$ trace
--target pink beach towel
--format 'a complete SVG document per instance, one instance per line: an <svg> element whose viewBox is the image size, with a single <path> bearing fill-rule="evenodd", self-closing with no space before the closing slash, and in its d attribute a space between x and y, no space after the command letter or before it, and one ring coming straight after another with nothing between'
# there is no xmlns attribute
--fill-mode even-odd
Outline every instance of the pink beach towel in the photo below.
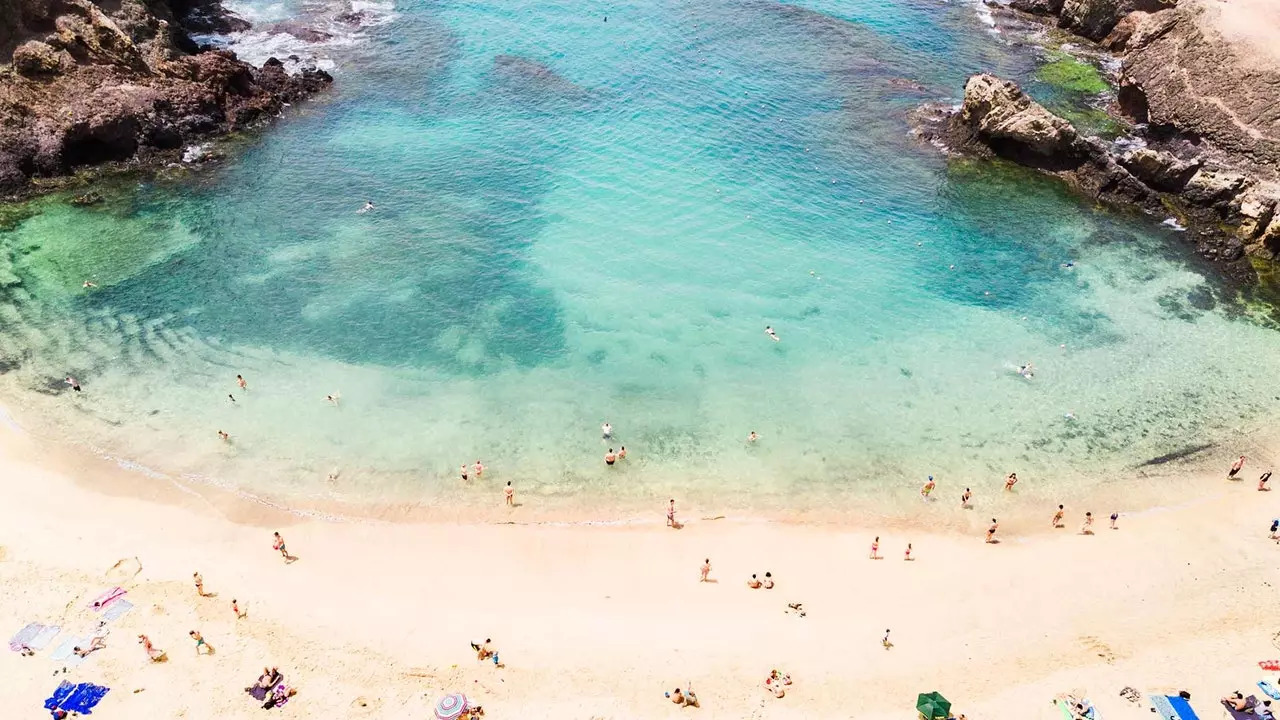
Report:
<svg viewBox="0 0 1280 720"><path fill-rule="evenodd" d="M104 592L87 606L96 611L101 611L117 600L125 595L127 591L119 587L116 587L112 589Z"/></svg>

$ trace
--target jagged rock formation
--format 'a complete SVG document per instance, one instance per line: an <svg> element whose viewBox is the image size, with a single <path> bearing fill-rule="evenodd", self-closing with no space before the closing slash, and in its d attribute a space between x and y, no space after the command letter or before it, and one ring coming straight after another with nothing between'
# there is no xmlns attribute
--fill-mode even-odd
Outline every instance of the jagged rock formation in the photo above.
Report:
<svg viewBox="0 0 1280 720"><path fill-rule="evenodd" d="M1234 10L1197 0L1125 0L1014 0L1010 7L1037 15L1056 16L1058 23L1121 54L1116 106L1135 123L1146 146L1123 151L1095 138L1082 137L1071 124L1040 107L1013 84L988 75L974 75L967 82L961 110L917 129L925 137L937 137L959 151L994 155L1054 173L1083 192L1104 201L1133 205L1154 213L1175 210L1191 227L1199 253L1228 263L1230 273L1244 279L1257 277L1247 258L1280 261L1280 79L1280 47L1258 47L1241 34L1254 18L1247 14L1224 21L1222 13L1280 13L1259 0L1241 0L1241 7Z"/></svg>
<svg viewBox="0 0 1280 720"><path fill-rule="evenodd" d="M12 196L30 190L30 179L59 177L82 167L117 161L158 159L200 138L244 128L279 113L284 103L297 101L326 86L332 79L322 71L308 70L296 76L287 74L279 62L269 61L260 69L241 62L230 52L198 48L189 37L190 30L219 31L243 29L247 24L222 10L215 0L0 0L0 52L11 64L0 67L0 195Z"/></svg>

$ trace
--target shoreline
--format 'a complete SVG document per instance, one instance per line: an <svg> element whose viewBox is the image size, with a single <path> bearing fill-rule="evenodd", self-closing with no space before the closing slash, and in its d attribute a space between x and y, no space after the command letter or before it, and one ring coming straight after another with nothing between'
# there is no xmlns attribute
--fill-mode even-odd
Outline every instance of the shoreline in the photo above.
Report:
<svg viewBox="0 0 1280 720"><path fill-rule="evenodd" d="M82 606L107 581L100 573L121 558L137 558L143 570L125 585L135 609L116 624L107 646L66 677L112 686L101 710L129 717L158 712L195 718L257 717L258 707L238 692L267 664L280 666L299 694L290 701L304 717L365 717L396 706L421 715L447 690L468 691L495 717L662 718L674 712L660 693L692 682L702 703L699 716L711 718L902 717L918 692L938 690L970 717L1006 717L1011 703L1027 718L1057 718L1054 693L1083 689L1107 717L1145 717L1145 710L1117 698L1119 688L1190 690L1200 712L1212 712L1213 698L1262 678L1253 662L1273 656L1268 602L1279 579L1264 521L1280 511L1280 496L1200 474L1201 492L1164 507L1126 513L1113 533L1100 512L1095 537L1077 536L1079 507L1069 504L1067 530L1049 530L1048 507L1029 517L1001 517L1002 544L988 547L977 535L932 527L886 528L864 523L816 525L730 518L720 523L689 518L679 533L658 525L516 525L315 520L138 480L137 473L72 456L4 427L0 432L5 502L0 511L0 575L14 591L0 599L0 624L9 634L29 621L54 622L74 631L93 618ZM30 659L6 652L5 707L33 707L54 687L47 650ZM765 695L758 681L775 666L797 680L781 701ZM475 661L467 641L492 636L505 664L500 670ZM131 638L145 631L171 660L151 666ZM281 530L299 561L285 566L269 548L271 530ZM780 584L775 592L747 590L743 578L770 569ZM184 634L198 628L218 652L196 658ZM704 554L711 555L715 585L700 585L695 574ZM189 582L194 568L217 598L198 598ZM880 533L882 562L866 560L867 542ZM226 606L232 597L248 607L249 617L236 621ZM877 641L887 625L896 646L886 653ZM913 542L915 561L901 562L903 543ZM808 617L781 612L799 600ZM122 479L133 492L102 491Z"/></svg>

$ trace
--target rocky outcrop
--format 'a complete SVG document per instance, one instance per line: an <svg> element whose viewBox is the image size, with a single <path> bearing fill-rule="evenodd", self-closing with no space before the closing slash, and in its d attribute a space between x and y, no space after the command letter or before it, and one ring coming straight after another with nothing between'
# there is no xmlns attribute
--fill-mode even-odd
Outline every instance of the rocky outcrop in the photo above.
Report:
<svg viewBox="0 0 1280 720"><path fill-rule="evenodd" d="M31 179L56 178L86 166L125 161L169 160L180 147L211 135L242 129L278 114L286 103L296 102L327 86L331 77L313 69L290 76L276 60L254 69L230 52L197 48L188 35L190 22L199 28L235 29L244 23L207 0L120 0L97 2L86 0L0 0L0 11L12 11L0 21L0 47L8 48L11 67L0 67L0 195L12 196L29 190Z"/></svg>
<svg viewBox="0 0 1280 720"><path fill-rule="evenodd" d="M929 140L939 140L951 149L973 155L993 155L1055 174L1082 193L1103 202L1140 208L1151 213L1167 214L1169 205L1180 209L1180 215L1195 225L1191 234L1201 255L1225 263L1230 274L1242 279L1254 278L1254 270L1242 257L1246 251L1258 257L1273 257L1280 252L1280 224L1273 235L1271 225L1276 224L1278 191L1230 168L1210 163L1198 155L1189 156L1195 146L1171 144L1181 155L1166 149L1140 148L1120 152L1113 144L1081 135L1068 121L1048 111L1025 94L1016 84L982 73L968 79L960 108L929 125L917 124L917 131ZM1238 226L1234 234L1221 231L1223 224Z"/></svg>
<svg viewBox="0 0 1280 720"><path fill-rule="evenodd" d="M1058 13L1051 13L1059 16L1059 26L1077 34L1095 41L1099 41L1107 37L1124 17L1135 11L1155 12L1173 6L1176 0L1064 0Z"/></svg>

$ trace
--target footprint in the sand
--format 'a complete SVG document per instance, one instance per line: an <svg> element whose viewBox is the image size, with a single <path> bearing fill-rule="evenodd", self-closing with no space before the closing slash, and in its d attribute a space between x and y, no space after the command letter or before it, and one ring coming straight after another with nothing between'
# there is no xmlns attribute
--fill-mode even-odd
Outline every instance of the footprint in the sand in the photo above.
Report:
<svg viewBox="0 0 1280 720"><path fill-rule="evenodd" d="M1116 655L1107 644L1092 636L1081 636L1080 640L1085 647L1109 664L1114 664L1116 659Z"/></svg>

